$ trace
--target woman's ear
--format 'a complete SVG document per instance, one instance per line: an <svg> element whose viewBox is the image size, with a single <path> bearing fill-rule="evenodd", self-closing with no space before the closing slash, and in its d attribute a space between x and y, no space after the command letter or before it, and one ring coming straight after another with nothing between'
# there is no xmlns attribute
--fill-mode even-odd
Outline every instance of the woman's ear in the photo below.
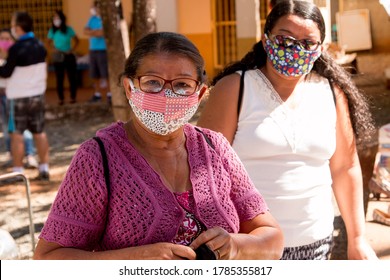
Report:
<svg viewBox="0 0 390 280"><path fill-rule="evenodd" d="M130 99L132 90L131 91L130 79L126 77L122 79L124 80L122 81L125 92L127 99Z"/></svg>
<svg viewBox="0 0 390 280"><path fill-rule="evenodd" d="M261 41L264 49L265 49L265 46L266 38L264 33L262 33L261 37Z"/></svg>

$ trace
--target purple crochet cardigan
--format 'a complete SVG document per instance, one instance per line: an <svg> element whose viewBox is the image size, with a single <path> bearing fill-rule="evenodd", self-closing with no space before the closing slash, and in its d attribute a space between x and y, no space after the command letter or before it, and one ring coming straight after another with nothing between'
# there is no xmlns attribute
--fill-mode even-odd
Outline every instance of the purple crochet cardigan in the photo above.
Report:
<svg viewBox="0 0 390 280"><path fill-rule="evenodd" d="M128 140L122 123L118 122L98 131L97 135L103 140L107 154L110 172L111 190L107 227L106 222L108 200L101 154L97 142L91 139L84 142L74 156L52 206L47 220L39 237L66 247L72 247L87 250L109 250L161 242L170 242L175 236L185 213L177 202L172 192L164 186L159 176ZM265 202L253 185L240 161L228 142L221 134L206 129L202 129L216 148L212 148L206 141L205 136L188 123L184 128L193 193L196 204L195 215L208 228L219 226L232 233L239 232L240 221L249 220L268 210Z"/></svg>

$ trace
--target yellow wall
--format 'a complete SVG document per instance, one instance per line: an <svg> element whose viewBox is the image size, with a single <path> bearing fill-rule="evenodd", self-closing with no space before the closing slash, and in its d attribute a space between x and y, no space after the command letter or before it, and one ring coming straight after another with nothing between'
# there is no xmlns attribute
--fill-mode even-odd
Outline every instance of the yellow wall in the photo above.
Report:
<svg viewBox="0 0 390 280"><path fill-rule="evenodd" d="M208 76L209 80L211 80L214 75L215 75L213 66L212 45L212 37L211 33L207 33L209 34L184 34L187 38L191 40L197 47L199 50L205 61L206 72Z"/></svg>
<svg viewBox="0 0 390 280"><path fill-rule="evenodd" d="M210 0L199 0L195 1L181 0L177 0L178 10L178 32L189 38L198 48L205 61L207 76L211 79L215 75L213 61L213 40L211 30L212 30L211 15L211 5Z"/></svg>
<svg viewBox="0 0 390 280"><path fill-rule="evenodd" d="M181 0L177 0L178 10L178 32L184 34L204 34L211 33L211 5L210 0L199 0L195 1Z"/></svg>
<svg viewBox="0 0 390 280"><path fill-rule="evenodd" d="M67 17L67 22L75 31L80 40L79 46L76 51L78 55L84 55L88 53L89 44L87 36L83 34L84 27L87 23L90 16L90 10L93 0L64 0L63 3L64 9L64 13Z"/></svg>
<svg viewBox="0 0 390 280"><path fill-rule="evenodd" d="M211 7L210 0L201 0L195 1L181 0L177 0L177 30L171 30L176 31L186 36L197 46L205 60L206 67L206 71L210 79L214 76L213 57L211 25ZM79 46L76 51L78 55L84 55L88 53L89 42L88 41L88 37L83 34L83 30L90 16L90 8L93 0L64 0L64 12L67 17L68 24L73 27L80 40ZM132 0L122 0L123 14L127 22L130 24L132 9ZM164 7L159 7L157 8L161 9Z"/></svg>

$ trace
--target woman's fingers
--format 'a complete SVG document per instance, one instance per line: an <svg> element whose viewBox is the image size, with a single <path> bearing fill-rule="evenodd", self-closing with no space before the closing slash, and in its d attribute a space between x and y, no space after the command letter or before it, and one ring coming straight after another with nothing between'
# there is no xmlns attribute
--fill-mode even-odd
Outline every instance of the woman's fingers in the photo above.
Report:
<svg viewBox="0 0 390 280"><path fill-rule="evenodd" d="M195 260L196 258L196 254L194 250L188 246L178 245L173 244L174 246L172 248L173 259L182 259Z"/></svg>
<svg viewBox="0 0 390 280"><path fill-rule="evenodd" d="M204 232L196 239L192 243L190 246L194 249L197 249L200 245L205 244L213 251L217 259L229 259L232 255L232 248L234 248L233 240L230 234L223 229L219 227L215 227Z"/></svg>

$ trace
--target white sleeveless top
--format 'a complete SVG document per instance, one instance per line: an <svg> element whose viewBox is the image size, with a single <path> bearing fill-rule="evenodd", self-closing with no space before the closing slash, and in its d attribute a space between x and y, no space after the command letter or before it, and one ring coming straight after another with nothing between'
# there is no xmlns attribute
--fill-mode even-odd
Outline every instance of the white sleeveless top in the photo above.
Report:
<svg viewBox="0 0 390 280"><path fill-rule="evenodd" d="M334 211L332 202L331 175L329 165L329 160L335 151L336 143L336 110L333 96L329 83L325 78L313 73L307 76L305 82L299 84L296 93L284 103L269 81L260 70L250 70L245 73L245 84L237 131L232 145L242 161L255 185L264 197L272 215L277 219L284 233L285 241L285 247L291 247L307 245L330 235L333 230Z"/></svg>

